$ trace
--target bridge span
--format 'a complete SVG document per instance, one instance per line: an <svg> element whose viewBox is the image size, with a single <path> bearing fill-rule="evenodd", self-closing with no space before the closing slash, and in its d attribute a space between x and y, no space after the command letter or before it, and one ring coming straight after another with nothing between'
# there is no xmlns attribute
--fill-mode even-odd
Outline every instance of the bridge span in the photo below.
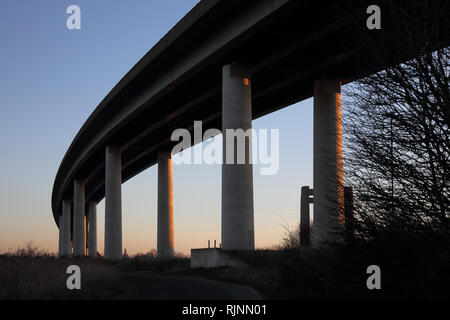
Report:
<svg viewBox="0 0 450 320"><path fill-rule="evenodd" d="M51 201L54 218L60 230L60 255L86 256L88 243L89 256L96 257L96 204L105 197L105 259L122 259L122 223L121 184L154 164L158 164L158 255L173 256L174 247L171 142L171 134L177 127L193 131L194 120L202 120L204 129L250 129L252 120L313 96L314 98L314 244L318 245L330 239L330 231L338 224L337 211L343 200L342 178L341 85L382 69L384 65L373 62L370 69L362 70L356 66L366 59L367 49L352 30L356 20L365 28L368 1L347 1L344 9L340 1L283 0L202 0L179 22L126 74L96 108L81 128L64 156L55 179ZM222 249L254 249L253 188L252 164L240 165L224 164L222 169ZM371 31L377 36L390 36L382 30Z"/></svg>

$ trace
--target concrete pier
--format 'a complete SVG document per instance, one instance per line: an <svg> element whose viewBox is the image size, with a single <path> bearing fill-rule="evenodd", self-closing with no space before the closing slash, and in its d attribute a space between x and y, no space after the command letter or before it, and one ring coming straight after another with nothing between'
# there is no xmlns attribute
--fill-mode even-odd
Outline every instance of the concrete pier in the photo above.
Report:
<svg viewBox="0 0 450 320"><path fill-rule="evenodd" d="M344 204L343 185L342 140L340 80L327 78L315 81L314 86L314 170L313 174L314 186L314 225L313 246L320 246L328 242L338 240L335 233L341 226L341 219L343 223L343 208Z"/></svg>
<svg viewBox="0 0 450 320"><path fill-rule="evenodd" d="M159 257L174 257L174 232L173 209L173 183L172 164L171 153L168 151L160 151L158 154L158 197L157 230L157 252Z"/></svg>
<svg viewBox="0 0 450 320"><path fill-rule="evenodd" d="M66 257L70 255L70 250L69 252L70 246L70 200L63 200L62 205L62 211L59 217L59 244L58 257Z"/></svg>
<svg viewBox="0 0 450 320"><path fill-rule="evenodd" d="M105 179L105 241L104 258L110 260L122 260L122 217L121 186L121 152L119 147L115 146L109 146L106 148Z"/></svg>
<svg viewBox="0 0 450 320"><path fill-rule="evenodd" d="M85 256L85 185L84 180L78 179L74 181L74 207L73 230L73 256Z"/></svg>
<svg viewBox="0 0 450 320"><path fill-rule="evenodd" d="M63 200L62 205L62 225L63 229L62 246L62 250L63 256L65 256L69 257L72 255L71 240L71 200Z"/></svg>
<svg viewBox="0 0 450 320"><path fill-rule="evenodd" d="M222 223L221 228L222 248L226 250L254 250L254 217L253 194L253 182L252 165L249 160L251 155L251 136L245 140L245 164L237 164L237 148L235 144L236 139L227 139L226 129L241 129L245 131L252 128L251 75L244 66L235 63L223 66L222 99L222 122L223 144L222 185ZM234 163L227 163L227 150L234 151Z"/></svg>
<svg viewBox="0 0 450 320"><path fill-rule="evenodd" d="M88 212L88 253L90 258L94 258L94 260L97 256L97 203L93 201L89 201Z"/></svg>
<svg viewBox="0 0 450 320"><path fill-rule="evenodd" d="M62 214L60 214L59 217L59 234L58 257L60 257L64 256L63 251L63 236L64 232L63 228L63 224L62 219L63 221Z"/></svg>

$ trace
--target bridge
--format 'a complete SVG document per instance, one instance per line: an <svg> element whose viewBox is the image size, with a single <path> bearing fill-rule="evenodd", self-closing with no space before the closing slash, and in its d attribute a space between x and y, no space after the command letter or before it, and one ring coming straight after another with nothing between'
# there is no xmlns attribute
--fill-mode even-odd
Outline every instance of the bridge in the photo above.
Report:
<svg viewBox="0 0 450 320"><path fill-rule="evenodd" d="M339 225L338 212L343 200L341 105L340 89L342 85L387 67L375 61L368 61L368 49L353 30L355 21L361 23L361 28L378 36L390 37L387 18L381 30L367 30L366 25L368 1L347 1L344 9L339 1L279 0L202 0L160 40L118 83L96 108L81 128L64 156L55 178L51 200L54 219L59 228L59 251L62 256L75 255L97 257L96 206L105 197L105 259L122 259L122 223L121 184L153 165L158 164L158 194L157 251L160 256L172 256L174 252L171 135L175 129L185 128L192 132L195 119L202 121L204 131L211 128L232 129L250 129L252 120L314 96L314 246L331 239L330 230ZM226 250L254 250L253 185L252 164L222 164L222 248ZM362 61L371 68L358 68Z"/></svg>

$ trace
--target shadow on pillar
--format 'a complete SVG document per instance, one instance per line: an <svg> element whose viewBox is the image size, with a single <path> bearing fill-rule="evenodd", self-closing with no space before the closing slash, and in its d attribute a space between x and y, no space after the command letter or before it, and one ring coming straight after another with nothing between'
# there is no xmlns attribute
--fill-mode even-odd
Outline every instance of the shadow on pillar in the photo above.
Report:
<svg viewBox="0 0 450 320"><path fill-rule="evenodd" d="M354 212L353 189L352 187L344 187L344 205L345 227L345 240L348 242L353 240L354 236L355 225Z"/></svg>
<svg viewBox="0 0 450 320"><path fill-rule="evenodd" d="M309 186L304 186L301 188L300 221L300 246L311 246L312 231L310 219L310 206L313 202L313 189L310 189Z"/></svg>
<svg viewBox="0 0 450 320"><path fill-rule="evenodd" d="M173 205L173 172L171 152L167 150L162 150L158 152L158 178L157 227L157 252L158 258L174 258L174 228Z"/></svg>

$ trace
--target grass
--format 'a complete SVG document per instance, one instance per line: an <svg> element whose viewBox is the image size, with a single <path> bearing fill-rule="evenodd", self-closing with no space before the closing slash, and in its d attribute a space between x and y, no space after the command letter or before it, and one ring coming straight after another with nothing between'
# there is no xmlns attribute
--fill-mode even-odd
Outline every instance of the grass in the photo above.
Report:
<svg viewBox="0 0 450 320"><path fill-rule="evenodd" d="M38 300L57 299L103 299L119 293L122 288L122 283L120 273L115 267L100 261L91 260L87 258L79 259L58 259L52 254L46 251L38 249L31 244L27 244L26 248L20 248L13 252L9 252L0 256L0 300L11 299ZM70 275L66 273L68 265L78 265L81 270L81 290L68 290L66 284L67 279Z"/></svg>
<svg viewBox="0 0 450 320"><path fill-rule="evenodd" d="M248 285L253 288L264 298L270 299L329 300L361 299L368 300L426 299L433 300L448 300L450 296L450 245L448 239L432 235L428 237L407 235L368 241L360 241L347 244L337 244L324 248L318 249L293 245L288 236L282 246L272 249L250 251L234 251L233 254L248 264L248 268L244 269L223 268L211 269L189 269L189 259L181 258L170 260L158 260L153 257L145 258L141 257L123 261L120 265L121 270L137 270L160 274L166 274L184 276L196 276L228 282ZM381 290L369 290L365 284L369 276L366 272L369 265L378 265L381 269Z"/></svg>
<svg viewBox="0 0 450 320"><path fill-rule="evenodd" d="M132 257L126 257L121 261L113 263L119 270L123 272L144 271L148 273L159 274L176 274L190 269L190 259L187 257L180 254L175 254L175 258L165 259L157 258L156 249L145 254L138 254Z"/></svg>
<svg viewBox="0 0 450 320"><path fill-rule="evenodd" d="M190 269L190 258L178 255L173 259L157 259L155 251L126 258L119 262L109 262L87 259L57 259L51 254L45 251L41 251L31 245L0 256L0 299L103 299L119 294L122 289L121 273L138 271L153 274L183 276L197 276L222 281L247 285L255 289L265 299L301 299L305 300L342 299L450 299L450 246L448 240L434 237L424 238L398 237L367 242L357 242L347 245L336 245L320 250L308 247L300 247L290 244L274 249L247 251L234 251L233 254L247 263L248 269L219 268L215 269ZM79 265L82 271L82 291L69 291L66 287L66 267L72 264ZM373 263L381 268L382 290L368 290L366 286L367 275L366 268Z"/></svg>
<svg viewBox="0 0 450 320"><path fill-rule="evenodd" d="M206 277L224 281L247 284L257 290L264 298L271 299L327 300L364 299L372 300L377 299L387 300L412 299L448 300L450 296L450 250L448 241L436 238L424 239L396 237L391 239L354 243L350 245L336 245L320 249L298 247L289 249L265 250L234 252L237 257L245 261L249 268L237 270L227 268L219 269L190 271ZM381 290L367 290L366 281L369 276L366 272L369 265L378 265L381 269Z"/></svg>
<svg viewBox="0 0 450 320"><path fill-rule="evenodd" d="M166 275L172 274L183 274L190 269L191 260L188 258L181 255L177 255L173 258L167 259L156 258L156 254L139 254L133 257L124 258L122 261L116 262L113 264L122 272L145 271L146 273Z"/></svg>

